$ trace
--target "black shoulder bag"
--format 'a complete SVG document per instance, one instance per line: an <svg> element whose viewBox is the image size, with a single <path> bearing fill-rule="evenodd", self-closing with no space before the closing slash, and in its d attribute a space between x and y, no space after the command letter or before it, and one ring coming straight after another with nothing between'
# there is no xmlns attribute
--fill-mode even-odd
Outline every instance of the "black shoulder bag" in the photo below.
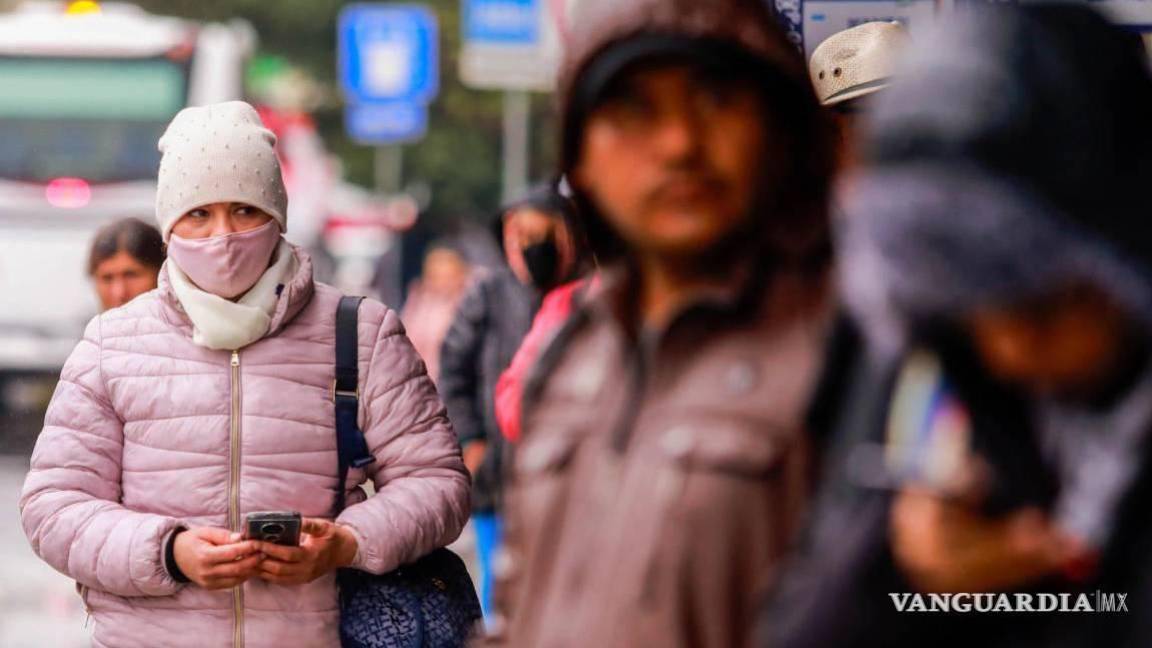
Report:
<svg viewBox="0 0 1152 648"><path fill-rule="evenodd" d="M414 562L381 576L353 569L341 569L338 573L341 645L345 648L455 648L464 646L481 618L481 610L476 592L462 560L448 549L441 548ZM357 422L359 403L358 358L358 309L363 297L343 297L339 304L336 321L336 378L333 391L339 467L336 513L344 509L344 485L349 467L363 468L376 461Z"/></svg>

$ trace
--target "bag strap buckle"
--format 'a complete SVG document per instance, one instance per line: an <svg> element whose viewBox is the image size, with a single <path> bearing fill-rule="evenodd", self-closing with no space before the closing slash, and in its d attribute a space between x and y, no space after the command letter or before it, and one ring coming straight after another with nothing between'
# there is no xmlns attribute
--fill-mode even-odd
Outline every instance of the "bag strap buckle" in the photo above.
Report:
<svg viewBox="0 0 1152 648"><path fill-rule="evenodd" d="M354 390L344 390L338 389L338 380L334 379L330 389L330 399L335 403L338 397L353 398L359 401L361 394L359 386Z"/></svg>

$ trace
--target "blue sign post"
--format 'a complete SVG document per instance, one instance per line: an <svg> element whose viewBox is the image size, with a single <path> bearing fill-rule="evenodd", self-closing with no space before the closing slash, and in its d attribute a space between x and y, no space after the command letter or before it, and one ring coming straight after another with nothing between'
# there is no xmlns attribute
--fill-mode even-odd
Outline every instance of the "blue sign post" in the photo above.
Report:
<svg viewBox="0 0 1152 648"><path fill-rule="evenodd" d="M351 4L341 11L338 22L338 68L340 84L347 102L345 120L348 134L358 143L381 145L415 140L423 136L427 127L427 106L439 92L438 26L434 14L424 6L374 3Z"/></svg>
<svg viewBox="0 0 1152 648"><path fill-rule="evenodd" d="M421 139L426 134L428 123L428 112L425 106L407 102L374 102L350 106L346 114L346 128L352 140L365 143L396 143Z"/></svg>
<svg viewBox="0 0 1152 648"><path fill-rule="evenodd" d="M463 44L460 59L460 78L469 86L481 89L512 91L548 90L552 85L560 48L557 12L559 5L556 0L460 0Z"/></svg>

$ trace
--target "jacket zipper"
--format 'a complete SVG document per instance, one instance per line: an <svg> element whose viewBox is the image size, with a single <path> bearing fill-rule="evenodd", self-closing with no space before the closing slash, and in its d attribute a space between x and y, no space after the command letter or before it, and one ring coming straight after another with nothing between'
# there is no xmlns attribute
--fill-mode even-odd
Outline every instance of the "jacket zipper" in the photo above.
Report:
<svg viewBox="0 0 1152 648"><path fill-rule="evenodd" d="M80 585L79 591L86 614L83 628L87 630L91 619L91 609L88 600L88 594L89 590L88 586Z"/></svg>
<svg viewBox="0 0 1152 648"><path fill-rule="evenodd" d="M233 351L231 357L231 406L230 429L230 461L231 459L229 486L229 525L232 531L241 531L239 497L240 463L241 409L240 357L238 351ZM243 585L238 585L233 590L234 614L234 648L242 648L244 641L243 625L244 601Z"/></svg>

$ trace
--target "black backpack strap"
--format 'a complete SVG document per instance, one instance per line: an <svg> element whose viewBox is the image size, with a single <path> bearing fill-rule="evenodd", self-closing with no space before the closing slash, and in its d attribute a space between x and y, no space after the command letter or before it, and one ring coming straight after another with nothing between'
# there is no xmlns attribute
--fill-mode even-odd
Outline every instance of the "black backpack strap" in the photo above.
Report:
<svg viewBox="0 0 1152 648"><path fill-rule="evenodd" d="M344 507L345 491L344 487L349 467L362 468L376 461L369 449L365 438L358 426L359 394L358 350L358 309L363 297L341 297L336 314L335 375L332 391L335 413L338 459L338 482L335 512L339 513Z"/></svg>

